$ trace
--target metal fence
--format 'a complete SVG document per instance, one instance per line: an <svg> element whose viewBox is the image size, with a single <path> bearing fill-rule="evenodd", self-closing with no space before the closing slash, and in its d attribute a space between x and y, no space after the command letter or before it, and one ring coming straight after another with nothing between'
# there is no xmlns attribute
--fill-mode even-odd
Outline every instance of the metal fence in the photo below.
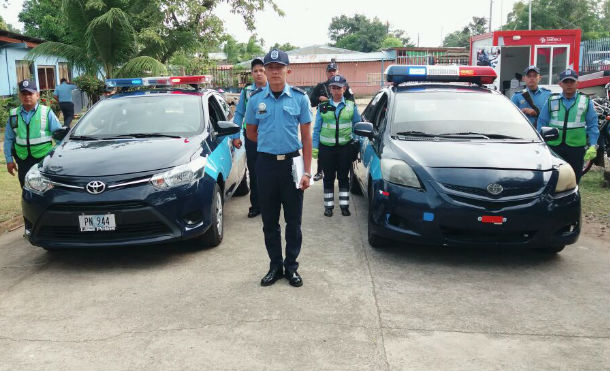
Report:
<svg viewBox="0 0 610 371"><path fill-rule="evenodd" d="M603 38L601 39L581 41L580 70L581 73L586 73L599 71L610 70L610 38Z"/></svg>

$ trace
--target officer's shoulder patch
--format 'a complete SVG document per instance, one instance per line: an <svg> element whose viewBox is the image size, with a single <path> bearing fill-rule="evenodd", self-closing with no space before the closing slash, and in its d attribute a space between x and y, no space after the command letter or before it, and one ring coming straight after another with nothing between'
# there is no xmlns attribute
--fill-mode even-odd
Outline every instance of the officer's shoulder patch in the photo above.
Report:
<svg viewBox="0 0 610 371"><path fill-rule="evenodd" d="M259 93L264 89L262 88L257 88L256 90L252 91L250 97L252 97L258 93Z"/></svg>
<svg viewBox="0 0 610 371"><path fill-rule="evenodd" d="M300 88L295 86L291 86L291 89L304 95L308 94L306 92L306 91Z"/></svg>

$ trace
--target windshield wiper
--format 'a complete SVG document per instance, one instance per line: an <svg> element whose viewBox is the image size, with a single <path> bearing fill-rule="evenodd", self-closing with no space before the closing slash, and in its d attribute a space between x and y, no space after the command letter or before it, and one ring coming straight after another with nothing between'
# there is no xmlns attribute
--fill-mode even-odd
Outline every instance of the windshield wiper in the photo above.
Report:
<svg viewBox="0 0 610 371"><path fill-rule="evenodd" d="M471 132L458 132L454 133L445 133L439 134L439 136L446 137L462 137L477 138L490 139L490 137L486 135L481 133Z"/></svg>
<svg viewBox="0 0 610 371"><path fill-rule="evenodd" d="M88 136L78 135L73 135L69 137L69 139L74 140L80 140L87 141L100 140L104 138Z"/></svg>
<svg viewBox="0 0 610 371"><path fill-rule="evenodd" d="M423 137L439 137L439 135L432 134L426 133L419 131L401 131L403 132L398 132L394 134L397 135L406 136Z"/></svg>
<svg viewBox="0 0 610 371"><path fill-rule="evenodd" d="M141 138L158 137L177 138L181 138L181 136L169 134L157 133L132 133L128 134L124 134L108 137L104 137L104 139L109 139L128 138Z"/></svg>

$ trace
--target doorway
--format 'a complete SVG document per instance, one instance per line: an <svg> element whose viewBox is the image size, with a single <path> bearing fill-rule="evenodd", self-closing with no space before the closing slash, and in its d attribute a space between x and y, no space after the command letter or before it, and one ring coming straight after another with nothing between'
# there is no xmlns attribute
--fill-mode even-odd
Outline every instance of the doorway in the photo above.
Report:
<svg viewBox="0 0 610 371"><path fill-rule="evenodd" d="M501 66L500 79L502 92L510 98L515 92L523 89L523 83L520 78L516 80L516 74L522 75L525 68L530 65L531 56L530 55L531 48L528 46L503 46L501 54Z"/></svg>

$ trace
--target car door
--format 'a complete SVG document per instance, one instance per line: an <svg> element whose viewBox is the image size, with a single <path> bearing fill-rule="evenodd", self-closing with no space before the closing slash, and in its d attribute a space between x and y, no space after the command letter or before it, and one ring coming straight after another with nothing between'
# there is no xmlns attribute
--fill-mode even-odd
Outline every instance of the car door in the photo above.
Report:
<svg viewBox="0 0 610 371"><path fill-rule="evenodd" d="M388 97L386 91L381 91L373 98L363 113L363 119L372 123L374 130L374 134L373 138L360 137L360 151L359 158L355 166L355 173L363 190L368 194L369 175L372 173L376 178L379 171L379 156L378 152L382 136L382 128L386 125L381 125L385 122L388 104Z"/></svg>
<svg viewBox="0 0 610 371"><path fill-rule="evenodd" d="M243 149L238 150L233 146L231 136L219 136L214 133L218 129L217 122L227 120L227 115L221 105L222 98L215 95L215 94L209 95L207 105L208 109L213 146L215 147L212 154L218 168L219 172L223 174L225 185L225 196L230 196L236 187L236 183L242 179L237 179L240 173L236 161L238 155Z"/></svg>

